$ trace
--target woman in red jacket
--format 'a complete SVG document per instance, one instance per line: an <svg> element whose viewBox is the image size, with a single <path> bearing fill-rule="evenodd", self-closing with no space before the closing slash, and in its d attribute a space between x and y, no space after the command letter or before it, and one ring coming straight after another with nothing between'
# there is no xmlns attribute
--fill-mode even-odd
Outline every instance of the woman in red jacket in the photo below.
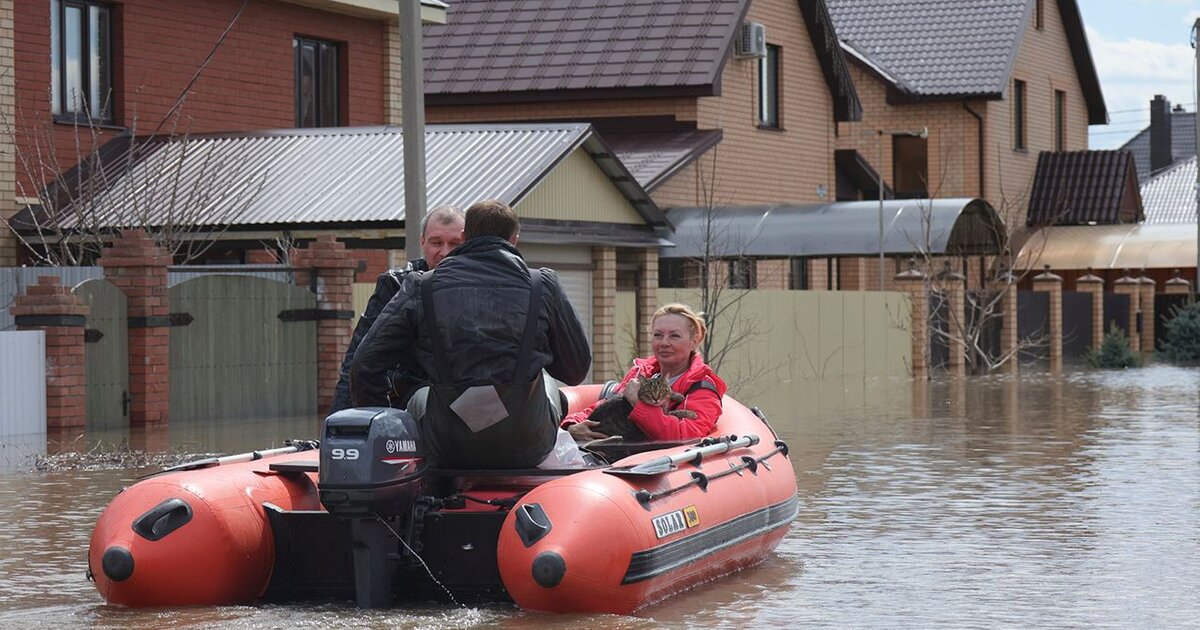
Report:
<svg viewBox="0 0 1200 630"><path fill-rule="evenodd" d="M668 304L656 310L651 325L653 356L635 359L634 366L624 377L617 389L633 407L629 417L651 440L685 440L707 436L713 429L722 410L722 397L727 389L726 385L703 360L697 350L706 335L706 327L702 319L683 304ZM661 406L644 403L638 399L638 374L649 377L660 373L670 382L672 389L685 397L684 401L671 407L671 410L685 409L695 412L696 418L684 419L667 414ZM588 441L608 437L591 429L598 423L586 419L602 401L597 401L586 409L567 416L560 424L578 441Z"/></svg>

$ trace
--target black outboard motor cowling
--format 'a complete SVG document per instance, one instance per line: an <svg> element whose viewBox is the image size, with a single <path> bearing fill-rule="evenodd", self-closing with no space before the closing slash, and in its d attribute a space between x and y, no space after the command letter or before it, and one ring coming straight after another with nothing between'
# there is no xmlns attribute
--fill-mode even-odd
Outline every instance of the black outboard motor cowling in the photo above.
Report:
<svg viewBox="0 0 1200 630"><path fill-rule="evenodd" d="M427 467L416 421L404 410L377 407L346 409L326 417L320 451L319 478L319 495L321 502L330 513L347 516L361 516L376 514L385 517L407 515L415 499L425 493L423 477Z"/></svg>

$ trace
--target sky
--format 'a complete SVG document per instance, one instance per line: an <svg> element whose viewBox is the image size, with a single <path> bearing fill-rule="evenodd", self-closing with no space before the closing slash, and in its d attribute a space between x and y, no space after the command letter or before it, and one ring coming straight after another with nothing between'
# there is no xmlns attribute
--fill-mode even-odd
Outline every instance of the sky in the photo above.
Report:
<svg viewBox="0 0 1200 630"><path fill-rule="evenodd" d="M1078 0L1086 30L1093 60L1098 72L1109 115L1109 124L1089 127L1089 147L1093 149L1117 148L1149 123L1149 102L1157 93L1166 96L1172 105L1181 104L1189 111L1195 111L1195 52L1190 46L1192 25L1200 13L1200 0Z"/></svg>

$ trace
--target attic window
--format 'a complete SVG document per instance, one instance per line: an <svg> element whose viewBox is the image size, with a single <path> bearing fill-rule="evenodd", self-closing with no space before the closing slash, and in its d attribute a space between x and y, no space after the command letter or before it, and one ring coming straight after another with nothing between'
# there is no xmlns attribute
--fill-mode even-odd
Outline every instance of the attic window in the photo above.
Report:
<svg viewBox="0 0 1200 630"><path fill-rule="evenodd" d="M780 47L776 45L767 45L767 55L759 60L758 82L759 92L757 119L759 127L770 128L780 128L780 112L779 108L780 100Z"/></svg>
<svg viewBox="0 0 1200 630"><path fill-rule="evenodd" d="M1037 0L1035 8L1035 28L1039 30L1044 30L1044 0Z"/></svg>

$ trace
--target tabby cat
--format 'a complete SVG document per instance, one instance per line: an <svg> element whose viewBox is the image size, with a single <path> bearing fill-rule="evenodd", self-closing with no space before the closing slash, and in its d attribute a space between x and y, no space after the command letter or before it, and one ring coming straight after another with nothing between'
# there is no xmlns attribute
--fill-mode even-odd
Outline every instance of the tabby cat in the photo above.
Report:
<svg viewBox="0 0 1200 630"><path fill-rule="evenodd" d="M600 423L592 430L611 436L620 436L629 441L643 441L648 438L644 433L629 417L633 407L622 395L618 394L610 398L593 410L588 419ZM638 398L641 402L651 405L661 406L666 414L683 419L692 419L697 417L695 412L686 409L668 410L668 405L682 402L685 397L671 389L670 383L660 374L648 378L640 374L636 377L639 385Z"/></svg>

